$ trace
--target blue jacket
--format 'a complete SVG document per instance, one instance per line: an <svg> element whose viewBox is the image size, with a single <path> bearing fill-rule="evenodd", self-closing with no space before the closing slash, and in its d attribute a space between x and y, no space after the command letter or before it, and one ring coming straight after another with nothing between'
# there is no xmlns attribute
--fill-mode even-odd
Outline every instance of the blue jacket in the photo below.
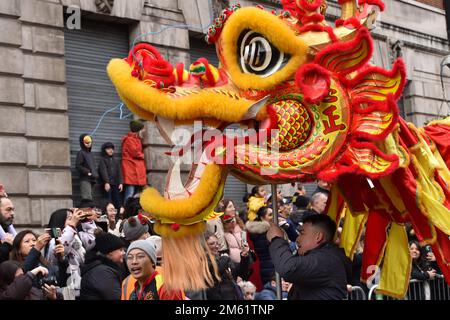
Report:
<svg viewBox="0 0 450 320"><path fill-rule="evenodd" d="M276 288L271 285L271 282L269 282L264 285L264 289L260 292L255 295L255 300L277 300L276 292ZM282 294L282 299L287 299L288 295L288 292L283 291Z"/></svg>

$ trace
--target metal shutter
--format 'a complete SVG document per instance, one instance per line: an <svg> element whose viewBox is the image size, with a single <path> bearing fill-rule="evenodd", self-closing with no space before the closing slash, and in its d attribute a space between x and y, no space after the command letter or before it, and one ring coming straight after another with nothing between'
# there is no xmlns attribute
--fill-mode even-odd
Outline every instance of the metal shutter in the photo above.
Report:
<svg viewBox="0 0 450 320"><path fill-rule="evenodd" d="M219 61L216 54L215 46L207 44L204 39L190 38L190 59L191 63L202 57L203 57L209 60L207 61L217 67L219 65ZM229 175L226 182L224 193L224 198L232 199L235 203L238 210L246 207L242 200L247 193L247 189L246 184L242 182L233 176Z"/></svg>
<svg viewBox="0 0 450 320"><path fill-rule="evenodd" d="M104 112L120 103L114 87L108 77L106 71L107 64L111 58L119 58L126 57L129 49L128 26L88 20L83 20L81 30L71 30L65 29L66 68L67 82L70 146L70 150L72 169L73 204L78 205L80 198L78 174L75 169L75 162L76 154L80 149L79 136L84 133L91 133ZM129 118L124 120L119 120L119 111L117 110L106 115L100 125L93 138L93 148L94 156L97 166L100 153L100 148L103 143L109 141L115 145L115 153L120 160L121 152L121 139L128 131ZM97 185L96 192L96 199L101 197L101 189ZM129 109L124 108L126 115Z"/></svg>

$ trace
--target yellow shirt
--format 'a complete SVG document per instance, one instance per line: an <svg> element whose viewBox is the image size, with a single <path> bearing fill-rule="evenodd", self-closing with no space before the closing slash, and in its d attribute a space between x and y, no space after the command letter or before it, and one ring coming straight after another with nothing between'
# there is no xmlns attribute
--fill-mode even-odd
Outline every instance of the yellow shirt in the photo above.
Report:
<svg viewBox="0 0 450 320"><path fill-rule="evenodd" d="M248 220L252 221L255 220L257 211L262 207L265 205L265 199L260 197L255 197L253 196L249 198L248 205L248 211L247 216Z"/></svg>

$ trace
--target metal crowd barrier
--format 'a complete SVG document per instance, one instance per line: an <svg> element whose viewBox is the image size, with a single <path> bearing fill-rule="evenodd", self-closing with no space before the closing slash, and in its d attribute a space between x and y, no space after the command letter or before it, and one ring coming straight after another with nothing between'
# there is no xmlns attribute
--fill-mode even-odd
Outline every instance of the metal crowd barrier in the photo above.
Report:
<svg viewBox="0 0 450 320"><path fill-rule="evenodd" d="M399 300L450 300L450 287L445 281L443 275L436 275L435 279L433 280L422 281L414 279L410 281L409 286L407 293L404 298ZM386 296L375 294L375 291L378 285L374 285L370 290L368 296L368 300L396 300L396 299Z"/></svg>
<svg viewBox="0 0 450 320"><path fill-rule="evenodd" d="M348 300L367 300L367 297L365 292L362 287L356 286L352 286L352 289L350 293L348 294L347 299Z"/></svg>

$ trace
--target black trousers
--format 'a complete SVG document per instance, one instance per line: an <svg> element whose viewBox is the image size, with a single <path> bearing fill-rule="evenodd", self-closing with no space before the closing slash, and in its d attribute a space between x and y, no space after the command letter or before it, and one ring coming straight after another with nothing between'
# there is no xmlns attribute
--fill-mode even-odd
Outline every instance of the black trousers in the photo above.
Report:
<svg viewBox="0 0 450 320"><path fill-rule="evenodd" d="M119 191L118 185L110 185L110 189L107 193L105 190L103 184L103 195L104 199L111 201L114 205L117 210L119 210L123 205L122 195Z"/></svg>

